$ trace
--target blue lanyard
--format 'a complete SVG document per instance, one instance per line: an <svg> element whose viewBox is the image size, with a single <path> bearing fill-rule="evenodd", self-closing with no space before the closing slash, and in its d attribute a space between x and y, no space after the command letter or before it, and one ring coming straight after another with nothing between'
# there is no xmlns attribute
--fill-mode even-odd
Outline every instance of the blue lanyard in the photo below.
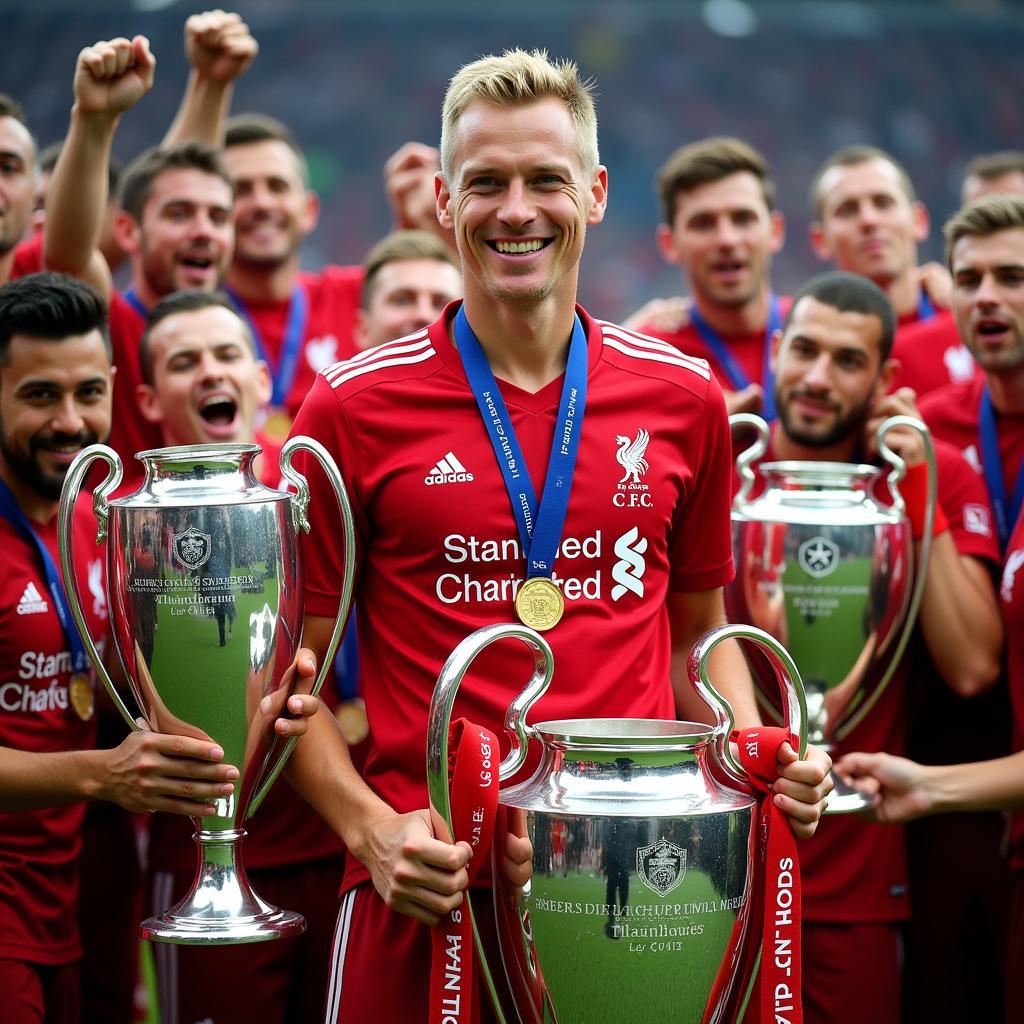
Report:
<svg viewBox="0 0 1024 1024"><path fill-rule="evenodd" d="M140 300L134 287L131 287L124 292L123 296L128 302L139 314L143 320L147 320L150 312L148 308Z"/></svg>
<svg viewBox="0 0 1024 1024"><path fill-rule="evenodd" d="M287 314L280 358L276 371L268 355L266 346L241 296L231 289L225 289L237 311L248 324L258 358L264 361L271 370L273 386L271 405L281 408L285 406L295 379L299 354L307 331L309 315L309 305L307 293L302 284L296 283L292 291Z"/></svg>
<svg viewBox="0 0 1024 1024"><path fill-rule="evenodd" d="M69 649L72 655L72 671L81 673L87 669L88 662L84 644L74 624L71 611L58 569L48 549L19 506L15 497L6 483L0 480L0 513L24 538L34 544L41 558L48 588Z"/></svg>
<svg viewBox="0 0 1024 1024"><path fill-rule="evenodd" d="M1019 467L1015 484L1012 505L1008 501L999 444L995 413L988 387L984 386L978 416L983 469L989 495L995 516L1001 549L1005 551L1013 528L1024 504L1024 463Z"/></svg>
<svg viewBox="0 0 1024 1024"><path fill-rule="evenodd" d="M691 319L696 330L723 370L733 390L741 390L749 386L750 382L728 344L700 314L694 305L691 311ZM778 295L772 294L770 298L769 315L765 333L762 382L764 396L762 405L764 418L770 422L777 416L774 400L774 378L771 370L772 336L782 325Z"/></svg>
<svg viewBox="0 0 1024 1024"><path fill-rule="evenodd" d="M935 315L935 309L930 299L925 290L922 287L919 291L918 314L918 321L924 321L930 319Z"/></svg>
<svg viewBox="0 0 1024 1024"><path fill-rule="evenodd" d="M467 377L497 459L511 503L527 565L527 577L550 577L562 534L570 496L586 401L588 361L586 337L579 316L575 317L564 380L543 492L539 506L526 464L507 409L484 352L465 315L461 307L454 321L455 339Z"/></svg>

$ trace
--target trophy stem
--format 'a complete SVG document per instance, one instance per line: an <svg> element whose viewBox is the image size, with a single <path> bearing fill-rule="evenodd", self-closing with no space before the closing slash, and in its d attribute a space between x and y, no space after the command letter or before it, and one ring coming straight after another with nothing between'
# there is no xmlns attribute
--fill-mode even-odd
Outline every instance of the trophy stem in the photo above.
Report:
<svg viewBox="0 0 1024 1024"><path fill-rule="evenodd" d="M196 832L193 837L199 847L200 863L196 878L183 900L162 915L145 920L140 927L141 936L146 939L184 945L223 945L264 941L300 934L307 927L304 918L298 913L280 910L264 902L252 889L240 859L240 849L246 833L243 829Z"/></svg>

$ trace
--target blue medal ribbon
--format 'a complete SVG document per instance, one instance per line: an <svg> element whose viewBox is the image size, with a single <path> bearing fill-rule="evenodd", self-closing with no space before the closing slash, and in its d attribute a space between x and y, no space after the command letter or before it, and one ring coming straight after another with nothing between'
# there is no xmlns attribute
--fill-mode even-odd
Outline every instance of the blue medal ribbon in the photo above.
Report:
<svg viewBox="0 0 1024 1024"><path fill-rule="evenodd" d="M934 306L925 290L922 288L919 289L918 316L918 320L923 321L931 319L936 313Z"/></svg>
<svg viewBox="0 0 1024 1024"><path fill-rule="evenodd" d="M733 390L738 391L744 389L751 383L728 344L700 314L695 305L691 310L692 323L703 341L723 370ZM764 394L762 407L764 418L770 422L777 416L774 400L774 377L771 369L772 339L774 333L782 327L779 298L773 293L770 297L769 315L766 327L764 345L762 383Z"/></svg>
<svg viewBox="0 0 1024 1024"><path fill-rule="evenodd" d="M586 402L588 361L586 337L579 315L575 316L555 430L540 506L506 406L484 352L466 317L462 307L454 319L455 341L471 388L497 459L511 503L527 565L527 578L550 577L561 539L570 496Z"/></svg>
<svg viewBox="0 0 1024 1024"><path fill-rule="evenodd" d="M143 320L147 320L150 312L140 299L135 288L132 287L123 292L123 296L128 303L139 313Z"/></svg>
<svg viewBox="0 0 1024 1024"><path fill-rule="evenodd" d="M288 309L279 362L275 370L272 362L268 357L267 348L241 296L231 289L225 289L239 315L243 317L249 327L258 358L264 361L271 370L273 389L270 405L280 408L285 407L287 398L292 388L296 374L299 354L307 331L309 315L309 302L305 288L297 282L292 291Z"/></svg>
<svg viewBox="0 0 1024 1024"><path fill-rule="evenodd" d="M68 648L72 655L72 671L77 673L87 671L88 660L84 644L75 626L65 590L56 563L45 544L36 532L20 507L14 495L6 483L0 480L0 513L24 539L34 544L42 561L47 587L63 631Z"/></svg>
<svg viewBox="0 0 1024 1024"><path fill-rule="evenodd" d="M1006 490L994 406L987 386L983 387L978 416L980 445L984 475L995 518L1001 549L1005 550L1024 503L1024 463L1019 467L1011 505Z"/></svg>

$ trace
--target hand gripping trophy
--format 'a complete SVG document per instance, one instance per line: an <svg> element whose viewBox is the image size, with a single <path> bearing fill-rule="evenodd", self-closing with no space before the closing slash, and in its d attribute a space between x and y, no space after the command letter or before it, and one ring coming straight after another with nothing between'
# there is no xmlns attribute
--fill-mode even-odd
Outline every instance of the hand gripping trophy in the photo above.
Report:
<svg viewBox="0 0 1024 1024"><path fill-rule="evenodd" d="M294 494L268 489L256 481L251 464L261 448L254 445L196 445L141 452L147 475L137 493L109 501L123 474L118 454L104 445L89 446L74 460L63 487L59 525L61 568L75 622L98 674L129 726L213 740L223 748L226 761L240 769L233 795L215 801L216 813L196 821L200 865L191 890L177 906L141 925L143 938L182 944L228 944L268 940L304 931L303 916L267 905L249 886L240 854L245 821L252 816L283 767L296 740L284 740L273 731L274 720L284 712L296 675L288 672L301 643L304 576L298 534L310 528L305 515L310 495L305 478L291 466L294 453L306 449L318 459L334 490L342 520L346 561L341 601L330 642L312 689L315 696L327 675L351 604L354 573L354 527L344 483L331 458L315 440L296 436L283 445L280 462L282 475L296 488ZM99 541L107 540L107 581L114 641L132 693L122 695L102 663L83 620L72 552L71 516L85 476L96 459L107 463L108 476L93 494ZM268 694L274 704L270 715L259 709Z"/></svg>

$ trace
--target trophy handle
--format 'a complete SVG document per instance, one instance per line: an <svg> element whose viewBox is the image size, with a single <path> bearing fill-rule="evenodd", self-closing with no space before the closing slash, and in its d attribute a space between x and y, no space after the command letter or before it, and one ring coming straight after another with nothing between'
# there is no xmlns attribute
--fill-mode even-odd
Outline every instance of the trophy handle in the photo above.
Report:
<svg viewBox="0 0 1024 1024"><path fill-rule="evenodd" d="M836 729L836 740L842 740L861 722L877 701L893 676L905 651L915 624L925 586L931 550L937 493L937 465L932 438L928 427L916 418L901 415L888 418L879 425L876 434L876 442L879 452L891 468L886 480L892 499L892 509L902 517L905 512L905 502L897 486L906 474L906 463L885 441L885 435L895 427L907 427L917 432L923 440L928 477L927 500L923 535L921 539L916 579L900 637L883 675L871 694L848 720Z"/></svg>
<svg viewBox="0 0 1024 1024"><path fill-rule="evenodd" d="M731 430L743 426L754 429L757 435L753 443L740 453L736 459L736 468L742 484L733 500L733 508L739 508L745 504L755 482L755 476L752 465L766 453L770 434L767 422L757 415L748 413L735 413L728 418Z"/></svg>
<svg viewBox="0 0 1024 1024"><path fill-rule="evenodd" d="M803 758L807 744L807 709L804 689L797 666L786 649L770 634L753 626L730 624L710 631L700 638L691 650L688 665L691 684L715 715L713 752L715 760L730 782L748 792L753 791L747 775L731 751L730 736L735 726L735 717L731 705L710 680L708 673L709 656L714 648L725 639L749 640L761 648L777 680L783 699L784 724L788 731L798 737L798 755Z"/></svg>
<svg viewBox="0 0 1024 1024"><path fill-rule="evenodd" d="M63 483L60 501L58 528L58 543L61 573L74 623L82 639L95 671L121 715L133 731L141 731L136 719L119 694L97 651L82 611L73 558L73 518L81 486L93 462L99 459L107 464L107 477L93 492L93 510L97 523L97 546L107 539L109 495L119 487L122 477L122 464L117 452L105 445L95 443L81 451L72 463Z"/></svg>
<svg viewBox="0 0 1024 1024"><path fill-rule="evenodd" d="M307 514L310 498L308 480L292 466L292 459L297 451L307 451L314 456L324 470L334 492L342 521L345 559L340 600L332 631L311 692L313 696L318 695L330 670L345 624L348 620L353 596L355 569L355 536L353 516L344 480L332 457L319 442L305 435L297 435L288 439L281 449L280 458L281 473L296 489L296 493L289 496L293 525L296 531L311 532ZM296 737L290 737L286 742L276 763L255 793L246 812L246 819L254 814L281 772L297 741Z"/></svg>
<svg viewBox="0 0 1024 1024"><path fill-rule="evenodd" d="M533 653L535 662L533 675L522 692L513 700L506 714L505 725L513 746L499 767L499 781L504 781L519 770L525 760L531 730L525 723L526 713L547 689L553 675L553 655L549 645L539 633L526 626L510 623L494 625L477 630L460 643L445 662L437 681L428 716L426 770L431 820L436 838L449 843L454 841L448 775L449 752L448 741L454 704L460 684L473 661L487 647L499 639L514 638L521 640ZM500 1003L478 929L470 896L467 891L466 902L472 923L478 963L498 1024L509 1024Z"/></svg>

